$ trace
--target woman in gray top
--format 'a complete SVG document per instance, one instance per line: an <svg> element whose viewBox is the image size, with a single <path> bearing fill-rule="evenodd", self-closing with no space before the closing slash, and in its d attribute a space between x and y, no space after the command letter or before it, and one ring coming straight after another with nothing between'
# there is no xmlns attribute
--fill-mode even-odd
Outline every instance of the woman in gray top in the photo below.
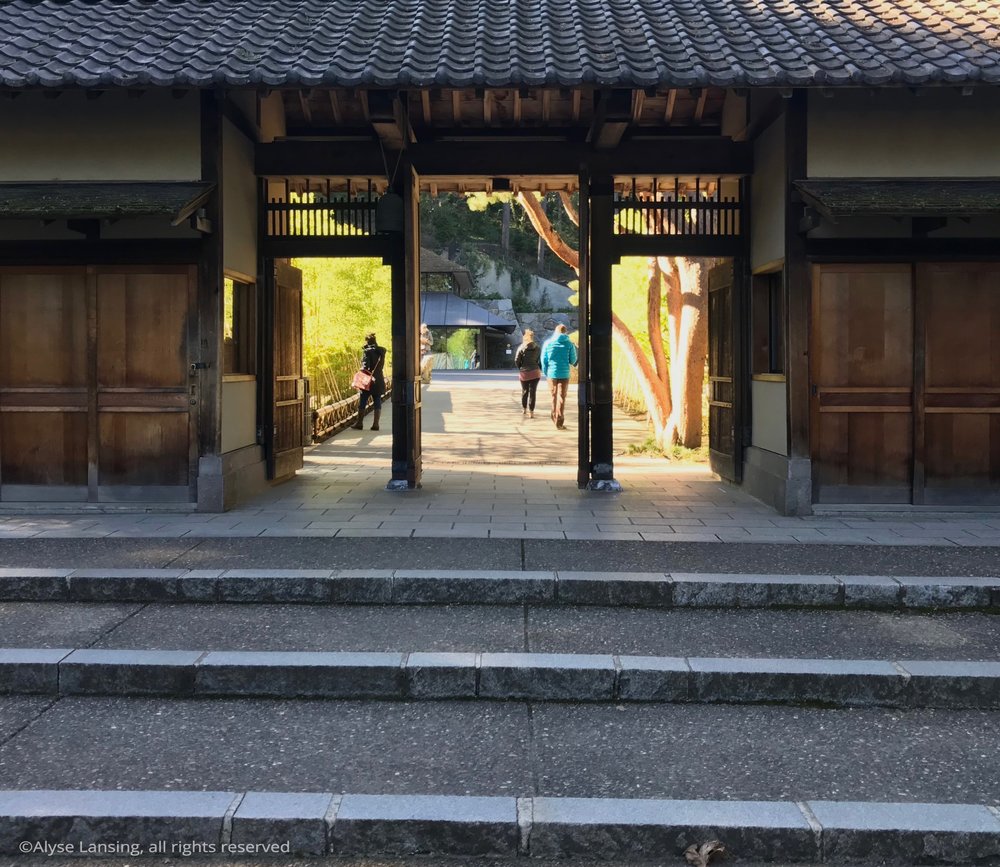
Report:
<svg viewBox="0 0 1000 867"><path fill-rule="evenodd" d="M522 415L533 418L536 399L537 386L541 376L540 360L541 348L534 340L534 332L530 329L525 329L522 342L515 356L515 363L519 370L519 376L522 392L521 400L522 404Z"/></svg>

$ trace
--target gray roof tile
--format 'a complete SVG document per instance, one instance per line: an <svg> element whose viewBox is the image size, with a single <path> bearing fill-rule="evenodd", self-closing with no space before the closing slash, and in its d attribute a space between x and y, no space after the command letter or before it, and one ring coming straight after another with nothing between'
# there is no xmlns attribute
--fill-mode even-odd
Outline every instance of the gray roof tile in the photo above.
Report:
<svg viewBox="0 0 1000 867"><path fill-rule="evenodd" d="M178 85L423 86L589 85L670 86L945 84L1000 81L1000 4L978 0L871 0L867 3L819 0L462 0L201 0L8 0L0 4L0 85L10 87Z"/></svg>

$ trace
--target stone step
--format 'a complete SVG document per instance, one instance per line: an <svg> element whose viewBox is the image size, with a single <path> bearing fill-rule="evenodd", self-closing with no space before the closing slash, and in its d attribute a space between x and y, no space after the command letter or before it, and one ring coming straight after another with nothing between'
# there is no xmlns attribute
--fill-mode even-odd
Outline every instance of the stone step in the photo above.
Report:
<svg viewBox="0 0 1000 867"><path fill-rule="evenodd" d="M32 601L256 603L261 602L324 604L497 604L616 605L667 608L735 607L744 608L795 607L901 610L1000 609L1000 577L763 574L412 569L263 569L73 568L4 567L0 569L0 601Z"/></svg>
<svg viewBox="0 0 1000 867"><path fill-rule="evenodd" d="M88 855L120 858L206 856L229 857L297 855L367 856L423 854L525 858L649 859L682 858L687 847L718 839L736 859L809 863L879 862L900 864L985 862L1000 857L1000 810L983 804L879 803L852 801L737 801L641 799L309 793L256 791L0 791L0 855Z"/></svg>
<svg viewBox="0 0 1000 867"><path fill-rule="evenodd" d="M313 652L73 649L0 649L0 691L9 694L223 696L347 699L475 699L592 702L819 703L837 707L862 706L1000 709L1000 661L687 657L683 658L597 654L386 652Z"/></svg>

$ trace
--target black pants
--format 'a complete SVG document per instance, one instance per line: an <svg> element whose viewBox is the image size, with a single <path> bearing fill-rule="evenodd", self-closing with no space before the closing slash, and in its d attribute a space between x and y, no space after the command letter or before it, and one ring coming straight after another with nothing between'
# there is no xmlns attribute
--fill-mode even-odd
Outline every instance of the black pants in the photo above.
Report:
<svg viewBox="0 0 1000 867"><path fill-rule="evenodd" d="M522 395L521 400L523 408L533 412L536 404L536 395L539 379L533 379L535 380L521 381Z"/></svg>

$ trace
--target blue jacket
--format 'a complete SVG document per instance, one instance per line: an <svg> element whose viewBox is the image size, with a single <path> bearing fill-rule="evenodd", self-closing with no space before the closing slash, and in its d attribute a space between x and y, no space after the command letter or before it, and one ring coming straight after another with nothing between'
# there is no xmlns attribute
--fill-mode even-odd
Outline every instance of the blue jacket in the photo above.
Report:
<svg viewBox="0 0 1000 867"><path fill-rule="evenodd" d="M551 379L570 379L570 366L576 366L578 357L576 348L566 333L560 333L547 340L542 348L541 365L544 374Z"/></svg>

